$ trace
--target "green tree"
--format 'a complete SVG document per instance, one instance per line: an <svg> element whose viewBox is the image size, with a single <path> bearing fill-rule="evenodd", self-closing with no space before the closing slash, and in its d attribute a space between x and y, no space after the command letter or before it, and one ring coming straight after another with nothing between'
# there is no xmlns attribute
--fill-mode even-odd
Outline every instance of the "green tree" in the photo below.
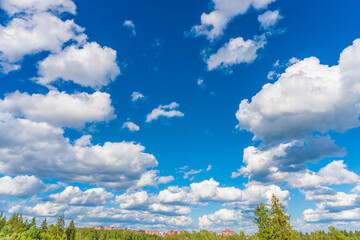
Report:
<svg viewBox="0 0 360 240"><path fill-rule="evenodd" d="M335 228L336 227L331 226L329 227L331 239L338 240L345 240L347 239L345 235L340 231Z"/></svg>
<svg viewBox="0 0 360 240"><path fill-rule="evenodd" d="M47 219L45 218L42 223L40 229L41 232L46 232L48 230L47 223Z"/></svg>
<svg viewBox="0 0 360 240"><path fill-rule="evenodd" d="M35 226L36 226L36 219L37 218L33 217L31 223L30 222L30 227Z"/></svg>
<svg viewBox="0 0 360 240"><path fill-rule="evenodd" d="M67 240L75 240L76 229L75 227L74 220L71 220L71 221L68 228L67 227L66 232Z"/></svg>
<svg viewBox="0 0 360 240"><path fill-rule="evenodd" d="M60 237L61 238L63 236L65 227L65 221L64 214L62 214L57 220L55 227L56 229L56 236Z"/></svg>
<svg viewBox="0 0 360 240"><path fill-rule="evenodd" d="M289 221L290 220L290 216L286 213L287 210L284 204L274 195L272 195L272 199L271 200L272 204L271 208L270 213L272 228L271 239L293 239L294 230L292 228Z"/></svg>
<svg viewBox="0 0 360 240"><path fill-rule="evenodd" d="M258 231L257 235L260 240L262 240L271 239L272 229L272 222L270 216L270 211L268 207L267 207L262 203L261 203L255 208L254 213L255 215L254 222L257 226L258 227Z"/></svg>

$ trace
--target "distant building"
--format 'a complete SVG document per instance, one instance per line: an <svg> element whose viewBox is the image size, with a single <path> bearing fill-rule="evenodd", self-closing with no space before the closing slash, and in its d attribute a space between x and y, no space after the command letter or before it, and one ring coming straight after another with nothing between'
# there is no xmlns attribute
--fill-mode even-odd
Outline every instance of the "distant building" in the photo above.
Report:
<svg viewBox="0 0 360 240"><path fill-rule="evenodd" d="M227 229L223 231L222 232L222 236L233 236L234 235L234 231Z"/></svg>

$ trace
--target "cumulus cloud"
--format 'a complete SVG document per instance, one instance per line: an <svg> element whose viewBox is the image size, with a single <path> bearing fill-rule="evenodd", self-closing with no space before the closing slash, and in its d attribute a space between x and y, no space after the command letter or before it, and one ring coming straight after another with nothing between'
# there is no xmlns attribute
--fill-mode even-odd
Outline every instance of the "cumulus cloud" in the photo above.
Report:
<svg viewBox="0 0 360 240"><path fill-rule="evenodd" d="M261 91L254 96L250 102L246 99L241 102L238 110L236 116L239 122L238 128L248 130L254 134L254 139L258 139L266 141L284 141L304 137L309 133L318 131L324 133L332 130L343 132L349 129L359 126L358 112L358 105L360 94L359 71L356 66L360 61L360 40L358 39L341 53L339 64L331 67L321 64L317 58L311 57L298 62L287 68L278 81L273 84L268 84L264 85Z"/></svg>
<svg viewBox="0 0 360 240"><path fill-rule="evenodd" d="M45 190L47 188L45 184L38 178L34 176L29 176L23 175L25 176L18 176L14 177L6 176L0 178L0 196L6 196L25 197L29 197L34 195Z"/></svg>
<svg viewBox="0 0 360 240"><path fill-rule="evenodd" d="M280 14L278 10L272 11L269 10L264 13L258 16L258 20L260 23L260 24L263 29L267 29L273 26L275 26L278 22L280 20L283 18Z"/></svg>
<svg viewBox="0 0 360 240"><path fill-rule="evenodd" d="M167 205L159 203L155 196L149 196L146 191L141 191L139 192L129 193L125 193L116 197L115 203L119 203L121 209L125 209L140 210L148 211L154 213L158 213L166 215L184 215L189 214L191 210L189 207L173 205Z"/></svg>
<svg viewBox="0 0 360 240"><path fill-rule="evenodd" d="M170 103L172 104L166 105L161 105L157 108L153 109L151 113L148 114L146 118L146 122L150 122L154 120L156 120L161 117L171 118L174 117L183 117L184 115L183 113L177 110L174 109L177 109L179 106L179 104L175 102Z"/></svg>
<svg viewBox="0 0 360 240"><path fill-rule="evenodd" d="M303 140L296 140L286 143L282 143L273 147L266 146L257 148L253 146L244 149L243 160L245 166L241 167L238 171L231 174L233 178L241 176L248 177L252 180L263 182L271 182L279 184L290 179L297 172L305 173L307 168L306 162L311 162L315 163L325 157L336 156L342 156L345 154L345 150L338 147L329 136L316 136L314 137L308 137Z"/></svg>
<svg viewBox="0 0 360 240"><path fill-rule="evenodd" d="M10 119L1 119L0 126L0 173L17 175L22 174L29 174L41 177L52 177L67 181L74 181L86 183L96 183L105 186L119 189L128 187L136 182L148 168L156 167L158 163L153 155L144 152L145 148L141 145L130 142L106 142L102 145L93 145L90 141L90 136L86 135L77 140L72 144L69 140L63 136L63 129L54 127L44 122L39 123L26 119Z"/></svg>
<svg viewBox="0 0 360 240"><path fill-rule="evenodd" d="M36 122L45 122L56 127L73 127L78 128L83 127L86 123L95 122L108 121L115 118L114 109L111 105L110 94L99 92L94 92L93 94L83 93L69 94L52 90L45 95L41 94L33 94L21 93L17 91L8 95L2 100L0 100L0 112L4 114L8 113L15 117L24 117Z"/></svg>
<svg viewBox="0 0 360 240"><path fill-rule="evenodd" d="M131 35L134 36L136 36L136 28L134 23L132 22L134 21L129 20L125 20L123 24L123 26L130 30L131 31Z"/></svg>
<svg viewBox="0 0 360 240"><path fill-rule="evenodd" d="M100 46L95 42L87 43L80 48L76 45L72 45L57 53L52 54L39 63L39 67L38 72L39 76L36 80L36 82L43 85L47 85L57 80L70 81L85 87L100 88L107 85L112 81L121 73L116 61L116 51L110 48Z"/></svg>
<svg viewBox="0 0 360 240"><path fill-rule="evenodd" d="M132 102L136 102L136 101L145 99L145 97L142 93L138 92L133 92L131 96L131 100Z"/></svg>
<svg viewBox="0 0 360 240"><path fill-rule="evenodd" d="M309 171L304 172L306 173L299 173L289 177L288 184L291 187L304 187L322 185L329 185L352 184L360 184L360 177L352 171L346 170L347 166L345 165L343 160L338 161L334 161L322 168L316 173Z"/></svg>
<svg viewBox="0 0 360 240"><path fill-rule="evenodd" d="M199 227L202 229L210 227L212 225L221 226L233 224L236 222L240 222L242 219L242 215L241 211L230 209L221 209L212 214L203 215L203 216L199 218Z"/></svg>
<svg viewBox="0 0 360 240"><path fill-rule="evenodd" d="M357 190L358 186L352 189L352 193L337 192L331 188L320 186L314 186L316 187L306 188L301 191L305 194L306 200L315 201L317 207L315 210L311 209L306 209L303 213L304 220L307 222L339 221L360 220L360 194Z"/></svg>
<svg viewBox="0 0 360 240"><path fill-rule="evenodd" d="M63 21L59 18L49 13L41 13L33 15L27 15L13 18L8 22L6 26L0 26L0 58L2 65L6 67L6 71L19 69L21 65L15 64L22 60L24 56L38 53L42 51L47 51L56 52L60 51L64 43L73 40L80 43L85 41L86 37L83 33L84 29L75 24L73 20L69 20Z"/></svg>
<svg viewBox="0 0 360 240"><path fill-rule="evenodd" d="M136 184L136 186L140 187L149 186L156 186L159 184L165 184L174 180L174 177L172 176L164 176L160 177L159 175L159 171L157 170L151 170L142 174L141 178L140 178Z"/></svg>
<svg viewBox="0 0 360 240"><path fill-rule="evenodd" d="M208 14L204 13L201 16L201 24L193 26L191 30L192 34L196 36L200 36L202 35L206 36L209 40L213 40L217 38L222 35L224 30L229 22L235 17L239 15L245 14L249 8L260 9L266 8L270 4L276 0L246 0L248 1L229 0L225 1L221 0L211 0L214 5L214 10Z"/></svg>
<svg viewBox="0 0 360 240"><path fill-rule="evenodd" d="M140 129L140 127L134 123L130 121L128 121L124 123L122 129L126 128L130 131L132 132L139 131Z"/></svg>
<svg viewBox="0 0 360 240"><path fill-rule="evenodd" d="M1 0L0 7L5 10L5 11L10 17L18 13L34 14L35 13L51 11L58 13L68 12L72 14L76 14L76 5L70 0Z"/></svg>
<svg viewBox="0 0 360 240"><path fill-rule="evenodd" d="M85 191L81 191L79 187L67 186L65 190L61 192L56 194L52 194L47 197L50 201L58 203L64 203L72 205L81 205L92 206L105 205L108 199L110 199L114 197L114 196L111 192L107 192L104 188L93 188Z"/></svg>
<svg viewBox="0 0 360 240"><path fill-rule="evenodd" d="M245 40L241 37L236 38L232 39L222 47L215 53L209 56L206 60L207 65L207 69L210 71L220 67L224 68L229 67L236 64L246 63L248 64L253 62L257 57L257 51L261 48L263 48L266 43L266 39L264 35L257 37L253 40Z"/></svg>
<svg viewBox="0 0 360 240"><path fill-rule="evenodd" d="M115 201L113 202L121 204L120 205L120 208L125 209L146 209L146 208L145 204L148 203L150 198L149 197L146 191L137 191L139 192L131 193L125 193L121 195L116 196Z"/></svg>
<svg viewBox="0 0 360 240"><path fill-rule="evenodd" d="M159 192L157 197L160 202L166 204L196 205L200 205L209 201L224 203L232 203L233 206L237 205L245 207L251 205L255 205L261 202L270 203L271 196L274 194L278 196L283 202L289 199L289 191L282 191L280 187L273 185L266 186L261 184L253 183L248 183L244 190L233 187L220 187L218 182L212 179L196 183L190 184L190 187L185 187L181 188L173 186Z"/></svg>

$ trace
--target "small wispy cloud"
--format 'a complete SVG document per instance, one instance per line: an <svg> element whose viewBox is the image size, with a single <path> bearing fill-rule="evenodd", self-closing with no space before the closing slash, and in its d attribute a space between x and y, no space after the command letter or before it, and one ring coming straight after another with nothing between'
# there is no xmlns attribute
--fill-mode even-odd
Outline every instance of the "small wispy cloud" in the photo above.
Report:
<svg viewBox="0 0 360 240"><path fill-rule="evenodd" d="M131 31L131 35L134 36L136 36L136 29L135 25L132 20L125 20L123 24L123 26Z"/></svg>
<svg viewBox="0 0 360 240"><path fill-rule="evenodd" d="M158 107L152 110L152 112L148 114L146 118L146 122L150 122L154 120L156 120L160 117L172 118L173 117L183 117L184 115L185 114L175 109L179 107L179 104L175 102L170 103L172 104L166 105L161 105Z"/></svg>

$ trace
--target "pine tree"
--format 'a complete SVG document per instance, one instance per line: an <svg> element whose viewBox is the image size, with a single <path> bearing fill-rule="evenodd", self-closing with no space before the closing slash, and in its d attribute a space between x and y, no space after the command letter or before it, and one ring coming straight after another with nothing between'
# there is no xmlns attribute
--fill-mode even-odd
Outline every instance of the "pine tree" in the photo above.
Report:
<svg viewBox="0 0 360 240"><path fill-rule="evenodd" d="M74 220L71 220L71 221L68 228L67 228L66 232L67 240L75 240L76 229L74 224Z"/></svg>
<svg viewBox="0 0 360 240"><path fill-rule="evenodd" d="M272 204L270 214L271 219L272 227L271 239L292 239L292 236L294 232L290 224L289 219L290 221L290 217L286 212L286 208L282 202L274 195L273 195L271 200Z"/></svg>
<svg viewBox="0 0 360 240"><path fill-rule="evenodd" d="M260 240L272 239L271 238L272 227L271 224L272 224L270 216L270 212L269 208L264 205L261 202L255 209L254 213L255 215L254 222L258 227L258 231L257 235Z"/></svg>
<svg viewBox="0 0 360 240"><path fill-rule="evenodd" d="M48 230L47 223L47 219L45 218L42 223L40 229L41 232L46 232Z"/></svg>
<svg viewBox="0 0 360 240"><path fill-rule="evenodd" d="M36 219L37 218L33 217L29 227L36 226Z"/></svg>
<svg viewBox="0 0 360 240"><path fill-rule="evenodd" d="M62 214L57 220L56 224L56 228L57 236L61 236L60 237L64 234L65 223L64 214Z"/></svg>

